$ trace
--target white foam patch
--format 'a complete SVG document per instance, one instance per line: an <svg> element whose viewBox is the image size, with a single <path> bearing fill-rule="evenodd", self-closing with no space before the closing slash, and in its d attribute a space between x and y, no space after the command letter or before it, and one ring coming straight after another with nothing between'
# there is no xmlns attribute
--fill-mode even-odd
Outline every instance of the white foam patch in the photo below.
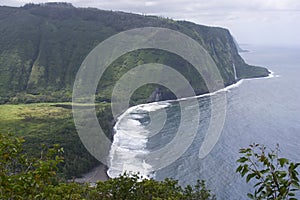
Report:
<svg viewBox="0 0 300 200"><path fill-rule="evenodd" d="M139 172L143 176L149 176L153 170L151 170L151 165L145 165L145 162L138 157L144 157L149 151L145 150L147 142L147 138L140 135L136 137L141 129L137 123L128 123L124 124L120 123L118 127L115 127L115 131L114 140L112 144L109 156L110 158L110 167L108 171L108 176L112 178L117 177L125 172Z"/></svg>
<svg viewBox="0 0 300 200"><path fill-rule="evenodd" d="M276 74L274 74L276 73L270 70L267 71L269 71L269 75L267 77L255 78L249 79L252 80L259 79L263 79L278 78L282 76Z"/></svg>
<svg viewBox="0 0 300 200"><path fill-rule="evenodd" d="M221 89L210 93L206 93L201 95L191 97L181 98L176 100L172 100L168 102L175 101L182 101L192 99L204 97L211 96L218 94L218 93L230 91L232 89L239 87L243 82L242 78L241 80L240 80L237 82L233 84Z"/></svg>
<svg viewBox="0 0 300 200"><path fill-rule="evenodd" d="M264 77L267 78L275 78L282 77L280 75L276 75L275 72L274 72L270 70L268 70L270 73L268 77Z"/></svg>
<svg viewBox="0 0 300 200"><path fill-rule="evenodd" d="M148 112L152 112L168 107L170 104L166 102L155 102L147 104L142 104L138 106L137 105L137 110L147 111Z"/></svg>
<svg viewBox="0 0 300 200"><path fill-rule="evenodd" d="M125 172L139 173L141 177L148 178L154 178L154 173L151 164L146 163L144 159L149 152L145 149L148 141L148 135L150 134L145 128L138 120L143 118L146 113L152 112L168 107L170 104L166 102L153 102L155 103L143 104L134 106L125 111L118 119L114 127L114 136L113 141L109 155L110 166L107 173L110 178L117 177Z"/></svg>
<svg viewBox="0 0 300 200"><path fill-rule="evenodd" d="M139 173L142 177L147 178L155 178L155 173L151 165L144 160L145 156L150 153L146 148L148 140L147 136L152 135L145 128L138 120L144 118L146 113L153 112L170 106L172 102L182 101L209 96L217 94L221 92L227 92L231 90L240 86L243 82L243 80L239 80L239 81L235 83L217 91L196 96L184 98L179 99L156 102L134 106L129 108L121 115L117 119L117 121L114 127L114 137L109 156L110 161L110 165L109 169L107 173L109 177L113 178L119 176L125 172ZM280 77L274 74L271 70L269 76L263 78L267 78Z"/></svg>

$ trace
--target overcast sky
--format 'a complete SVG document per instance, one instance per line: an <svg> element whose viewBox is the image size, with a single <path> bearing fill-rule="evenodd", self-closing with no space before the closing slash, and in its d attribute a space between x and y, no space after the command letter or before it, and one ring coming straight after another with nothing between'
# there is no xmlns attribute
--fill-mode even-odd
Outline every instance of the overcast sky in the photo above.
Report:
<svg viewBox="0 0 300 200"><path fill-rule="evenodd" d="M239 43L255 44L292 45L296 45L300 46L300 0L236 0L108 0L64 0L64 2L69 2L78 7L94 7L107 10L117 10L129 12L168 17L178 20L188 20L196 23L214 26L219 26L228 28L235 37ZM21 6L29 2L37 3L44 2L53 2L53 0L0 0L0 5Z"/></svg>

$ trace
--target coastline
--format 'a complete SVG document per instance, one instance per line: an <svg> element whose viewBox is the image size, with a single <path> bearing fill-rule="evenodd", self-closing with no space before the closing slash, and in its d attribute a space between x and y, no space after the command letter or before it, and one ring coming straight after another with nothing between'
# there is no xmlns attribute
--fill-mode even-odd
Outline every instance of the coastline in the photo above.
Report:
<svg viewBox="0 0 300 200"><path fill-rule="evenodd" d="M81 183L87 182L88 183L95 183L98 181L105 181L109 179L108 172L109 168L105 165L104 164L100 164L100 165L94 168L90 171L84 174L82 174L82 178L76 178L75 181ZM209 96L213 95L220 92L225 92L233 88L235 88L242 84L242 83L244 79L240 79L234 83L225 87L226 88L209 93L205 93L200 95L178 99L170 100L159 101L159 102L164 103L169 103L179 101L181 101ZM256 78L250 78L253 79L266 79L271 78L278 77L278 75L273 75L276 73L272 72L274 71L268 70L269 72L268 76L264 77ZM151 102L153 103L140 104L129 108L133 109L134 107L152 104L158 102ZM122 114L117 118L121 118L128 110L127 110ZM119 120L117 119L115 123L116 124Z"/></svg>

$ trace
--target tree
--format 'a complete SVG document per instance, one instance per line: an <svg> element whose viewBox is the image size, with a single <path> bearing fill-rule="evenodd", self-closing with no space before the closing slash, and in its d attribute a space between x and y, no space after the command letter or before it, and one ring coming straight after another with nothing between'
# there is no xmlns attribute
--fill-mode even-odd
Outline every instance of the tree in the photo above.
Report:
<svg viewBox="0 0 300 200"><path fill-rule="evenodd" d="M63 150L57 144L49 148L43 145L39 158L33 158L29 156L23 151L22 146L24 140L21 138L11 137L0 134L0 199L68 199L77 200L81 199L94 200L117 200L121 199L126 200L161 200L165 199L180 200L203 200L216 199L206 187L204 181L198 181L194 187L190 186L183 188L179 185L177 180L167 179L163 181L159 181L143 179L137 174L128 174L126 173L119 177L103 182L99 181L94 188L87 184L81 184L64 180L57 176L58 165L64 161L62 156Z"/></svg>
<svg viewBox="0 0 300 200"><path fill-rule="evenodd" d="M288 159L279 157L279 146L276 147L275 150L269 150L263 145L255 144L255 143L246 148L241 148L239 153L243 155L236 161L240 164L236 170L236 172L240 173L242 177L246 176L246 182L248 182L252 179L254 179L256 183L254 186L255 189L254 194L249 193L248 196L251 199L272 199L276 200L287 199L294 200L295 192L300 190L297 168L300 164L292 162Z"/></svg>
<svg viewBox="0 0 300 200"><path fill-rule="evenodd" d="M178 200L212 200L216 197L210 193L212 192L206 188L204 181L197 181L197 185L193 186L188 185L187 187L183 188L179 185L177 180L171 179L166 179L162 181L158 181L151 179L143 179L137 174L128 174L126 173L118 178L110 179L105 182L98 182L96 189L98 193L102 195L103 200L115 199L117 200L121 199L136 200L163 200L167 199Z"/></svg>
<svg viewBox="0 0 300 200"><path fill-rule="evenodd" d="M43 145L39 158L31 158L23 151L22 144L25 140L21 138L9 137L0 134L0 199L42 199L48 196L48 194L53 186L58 184L58 179L56 175L57 169L58 171L57 165L63 161L63 157L61 155L64 150L55 145L50 149Z"/></svg>

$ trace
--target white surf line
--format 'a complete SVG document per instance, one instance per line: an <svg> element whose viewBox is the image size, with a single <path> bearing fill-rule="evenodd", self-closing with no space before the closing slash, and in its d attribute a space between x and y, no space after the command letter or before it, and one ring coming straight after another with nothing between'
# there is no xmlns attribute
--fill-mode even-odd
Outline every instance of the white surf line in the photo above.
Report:
<svg viewBox="0 0 300 200"><path fill-rule="evenodd" d="M266 77L251 78L247 79L241 79L235 83L227 86L219 90L213 92L201 94L202 95L191 96L193 97L188 97L172 100L158 101L161 102L174 102L179 101L192 99L204 97L209 96L211 96L221 92L229 91L231 89L239 87L243 82L245 80L251 80L262 79L266 79L280 77L280 75L274 75L276 74L272 71L268 69L269 73L270 74Z"/></svg>
<svg viewBox="0 0 300 200"><path fill-rule="evenodd" d="M216 94L220 92L228 91L229 90L235 88L239 86L243 83L244 80L248 80L265 79L277 77L281 77L278 75L273 75L276 73L272 72L274 71L268 70L270 74L266 77L262 77L245 79L241 79L236 82L221 89L213 92L206 93L194 96L189 97L185 97L177 99L170 100L166 100L155 102L140 104L133 106L129 108L123 113L119 116L117 117L117 121L120 117L121 118L130 111L130 112L136 108L150 105L158 103L162 103L161 104L174 102L186 100L198 98L215 95ZM163 106L162 108L164 108Z"/></svg>
<svg viewBox="0 0 300 200"><path fill-rule="evenodd" d="M145 149L148 141L147 135L140 134L147 132L140 123L134 116L132 119L131 113L135 111L152 112L167 107L169 103L154 102L150 104L143 104L131 107L118 117L116 123L113 128L114 133L113 142L110 150L109 157L110 165L107 173L109 177L116 177L126 171L130 174L132 172L139 172L141 177L146 178L154 178L154 170L152 170L152 166L148 164L143 160L138 158L139 155L145 155L150 152ZM117 158L120 159L113 160Z"/></svg>
<svg viewBox="0 0 300 200"><path fill-rule="evenodd" d="M260 77L248 79L244 79L247 80L254 80L263 79L278 78L282 76L280 75L276 75L274 71L268 69L269 73L270 74L266 77Z"/></svg>
<svg viewBox="0 0 300 200"><path fill-rule="evenodd" d="M272 78L277 76L274 76L274 72L270 70L268 70L270 74L266 77L255 78L247 79L242 79L233 84L226 86L226 87L216 91L199 95L172 100L168 100L148 103L136 105L129 108L117 118L116 123L114 126L114 134L117 134L118 131L116 130L119 126L121 122L121 121L124 117L125 116L129 114L133 111L137 109L141 109L149 112L157 110L168 107L169 106L171 102L175 102L188 100L198 98L215 95L216 94L221 92L225 92L238 87L242 84L244 80L261 79ZM152 110L146 108L149 107L157 105L161 105L157 107L157 109ZM146 173L148 167L148 174L151 174L150 166L148 166L144 172L144 176ZM113 157L110 158L110 163L112 163L113 159ZM152 174L153 175L155 176L156 175ZM109 173L109 168L108 171Z"/></svg>

